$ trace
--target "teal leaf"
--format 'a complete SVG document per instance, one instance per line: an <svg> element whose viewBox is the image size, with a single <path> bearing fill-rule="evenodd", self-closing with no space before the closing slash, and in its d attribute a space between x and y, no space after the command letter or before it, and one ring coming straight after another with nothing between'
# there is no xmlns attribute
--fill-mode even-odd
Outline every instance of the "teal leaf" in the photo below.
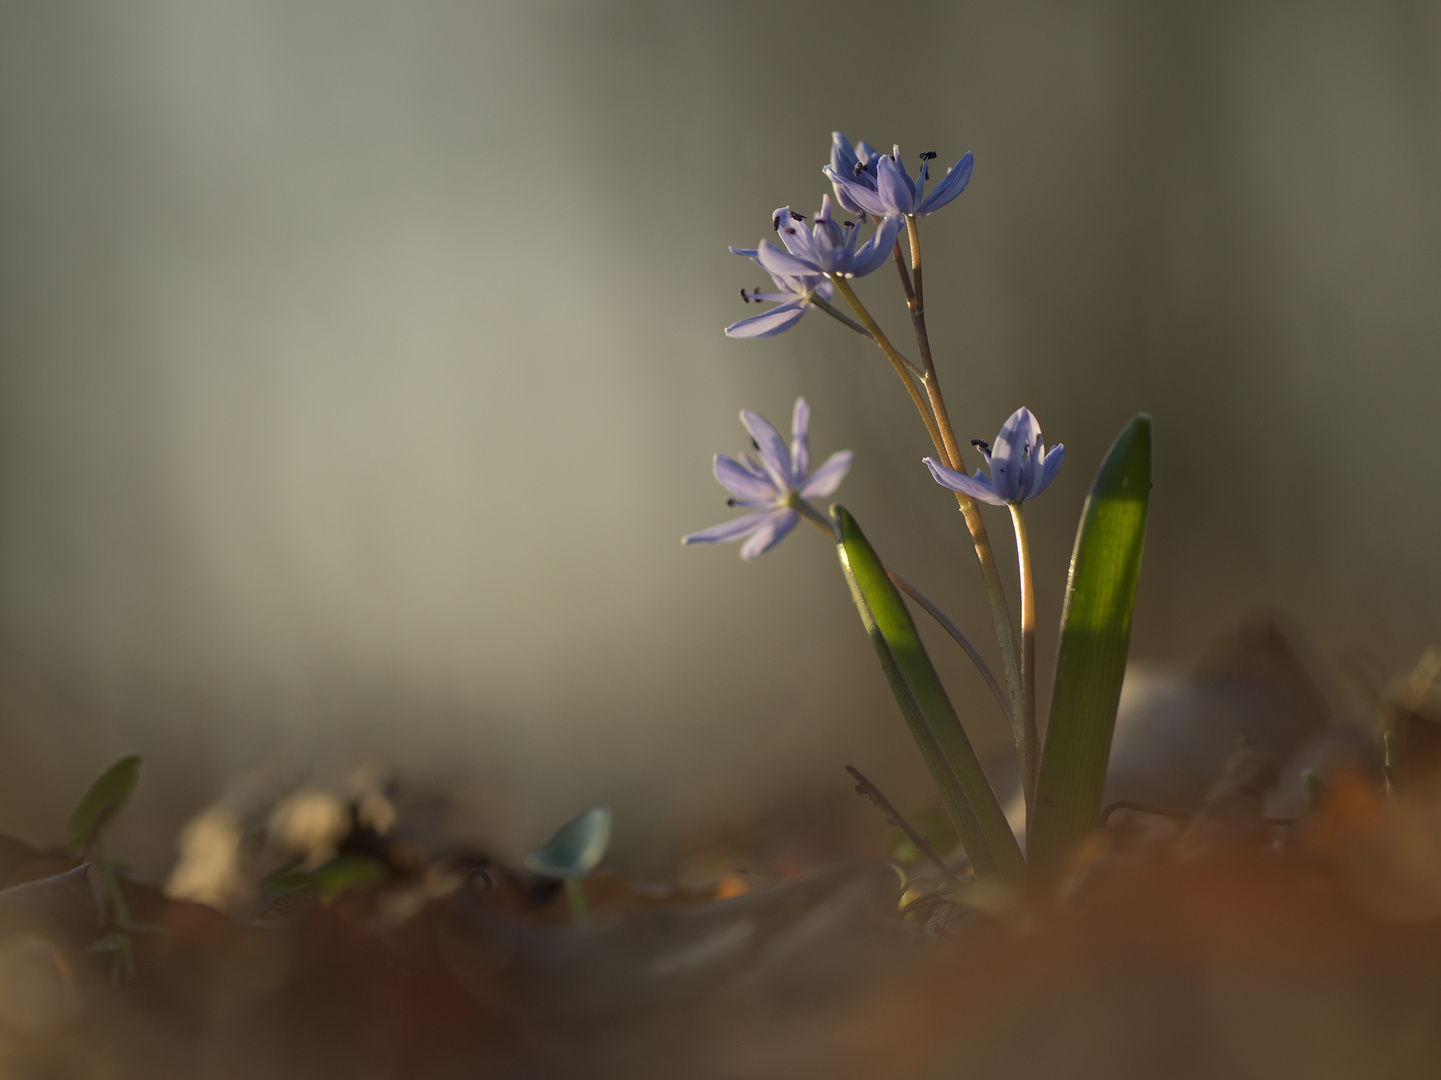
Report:
<svg viewBox="0 0 1441 1080"><path fill-rule="evenodd" d="M128 802L137 786L141 756L131 755L116 762L91 785L69 818L64 841L67 850L79 853L98 840Z"/></svg>
<svg viewBox="0 0 1441 1080"><path fill-rule="evenodd" d="M1054 893L1081 841L1098 823L1117 708L1128 654L1135 595L1141 565L1151 480L1150 417L1138 413L1117 437L1102 464L1085 503L1075 543L1063 611L1056 675L1028 843L1032 895L1044 899Z"/></svg>
<svg viewBox="0 0 1441 1080"><path fill-rule="evenodd" d="M557 879L580 879L594 870L604 856L611 836L611 812L608 806L599 804L589 808L560 828L544 846L527 854L524 859L525 866L534 873Z"/></svg>
<svg viewBox="0 0 1441 1080"><path fill-rule="evenodd" d="M1008 822L918 634L902 596L886 574L885 567L851 515L841 506L830 508L838 535L838 554L862 620L892 690L978 876L997 876L1012 887L1019 887L1025 876L1024 860Z"/></svg>

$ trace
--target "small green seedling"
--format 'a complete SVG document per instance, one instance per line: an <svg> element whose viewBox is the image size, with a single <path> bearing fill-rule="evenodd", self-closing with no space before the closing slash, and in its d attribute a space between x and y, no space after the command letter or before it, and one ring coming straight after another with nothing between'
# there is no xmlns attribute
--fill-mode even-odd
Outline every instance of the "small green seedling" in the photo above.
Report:
<svg viewBox="0 0 1441 1080"><path fill-rule="evenodd" d="M141 756L129 755L115 763L92 784L72 813L67 824L65 839L65 849L89 859L100 873L116 926L124 931L131 927L130 911L120 883L120 868L105 855L104 835L133 795L138 782Z"/></svg>
<svg viewBox="0 0 1441 1080"><path fill-rule="evenodd" d="M65 849L87 858L100 874L115 931L97 940L87 951L94 953L109 952L114 957L111 984L118 984L122 976L128 979L134 977L134 963L128 931L135 928L121 881L126 867L108 858L104 843L105 834L131 798L138 783L141 756L129 755L116 762L91 785L72 813L67 824L65 838Z"/></svg>
<svg viewBox="0 0 1441 1080"><path fill-rule="evenodd" d="M583 882L604 857L611 834L611 812L608 806L597 803L560 828L545 845L528 853L524 859L525 866L534 873L563 881L573 920L577 928L584 929L590 925L591 919Z"/></svg>

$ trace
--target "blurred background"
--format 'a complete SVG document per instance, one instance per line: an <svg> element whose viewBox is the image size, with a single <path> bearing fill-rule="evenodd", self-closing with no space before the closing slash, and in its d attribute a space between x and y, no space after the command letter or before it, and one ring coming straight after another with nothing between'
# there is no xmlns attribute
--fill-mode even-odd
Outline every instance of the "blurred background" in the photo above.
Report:
<svg viewBox="0 0 1441 1080"><path fill-rule="evenodd" d="M770 341L728 341L720 328L748 314L737 291L768 283L726 245L754 246L775 206L818 207L831 130L947 164L975 152L970 188L925 227L929 327L960 434L986 439L1022 403L1067 447L1066 469L1029 515L1040 573L1041 657L1050 658L1074 525L1089 481L1116 430L1138 409L1155 416L1155 489L1132 655L1151 664L1191 664L1212 637L1259 608L1289 617L1326 670L1386 673L1410 666L1438 632L1441 461L1430 429L1441 387L1441 8L1428 3L959 3L361 2L13 3L0 13L0 831L51 843L88 780L123 752L145 754L145 779L114 843L146 873L164 874L179 824L242 776L327 783L374 762L457 799L477 840L513 854L592 800L615 805L619 864L657 874L709 836L769 816L855 802L842 765L861 766L903 806L926 801L925 782L826 543L806 529L752 565L728 548L681 548L680 537L728 517L710 455L743 451L742 406L783 424L798 393L811 400L813 453L853 448L858 460L840 495L887 558L985 643L990 619L961 521L921 466L925 435L880 354L821 315ZM979 679L935 641L963 715L980 742L999 749L1007 734ZM859 289L899 341L907 327L893 272ZM995 544L1013 564L1005 515L992 515Z"/></svg>

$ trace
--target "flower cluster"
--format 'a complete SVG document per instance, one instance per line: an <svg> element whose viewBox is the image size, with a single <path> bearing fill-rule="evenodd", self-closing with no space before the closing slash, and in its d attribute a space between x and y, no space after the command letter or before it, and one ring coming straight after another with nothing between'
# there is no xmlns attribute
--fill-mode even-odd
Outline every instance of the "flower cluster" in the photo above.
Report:
<svg viewBox="0 0 1441 1080"><path fill-rule="evenodd" d="M930 162L937 156L932 152L923 153L917 177L913 182L901 162L899 146L894 147L891 155L876 154L864 141L854 149L843 133L834 132L831 163L823 168L824 174L832 181L838 200L844 208L856 213L863 212L879 218L894 215L924 217L940 209L955 199L966 187L972 171L973 157L968 151L956 162L928 196L924 192Z"/></svg>

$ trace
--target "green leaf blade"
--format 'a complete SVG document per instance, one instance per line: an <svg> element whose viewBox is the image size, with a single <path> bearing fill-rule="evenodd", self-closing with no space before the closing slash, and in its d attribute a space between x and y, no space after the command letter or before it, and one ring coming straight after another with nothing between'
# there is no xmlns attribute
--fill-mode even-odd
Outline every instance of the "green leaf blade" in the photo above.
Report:
<svg viewBox="0 0 1441 1080"><path fill-rule="evenodd" d="M998 877L1017 890L1025 879L1025 862L1002 809L924 647L901 594L891 582L880 559L853 518L843 507L837 506L830 511L837 526L838 554L860 615L900 708L978 875Z"/></svg>
<svg viewBox="0 0 1441 1080"><path fill-rule="evenodd" d="M91 785L70 816L65 832L65 848L71 852L80 853L101 836L128 802L137 786L142 758L137 755L130 755L116 762Z"/></svg>
<svg viewBox="0 0 1441 1080"><path fill-rule="evenodd" d="M1116 714L1127 657L1148 512L1151 470L1150 416L1138 413L1117 437L1102 464L1086 501L1073 552L1064 608L1054 688L1028 844L1030 885L1033 896L1043 899L1053 895L1081 840L1096 826L1099 817Z"/></svg>

